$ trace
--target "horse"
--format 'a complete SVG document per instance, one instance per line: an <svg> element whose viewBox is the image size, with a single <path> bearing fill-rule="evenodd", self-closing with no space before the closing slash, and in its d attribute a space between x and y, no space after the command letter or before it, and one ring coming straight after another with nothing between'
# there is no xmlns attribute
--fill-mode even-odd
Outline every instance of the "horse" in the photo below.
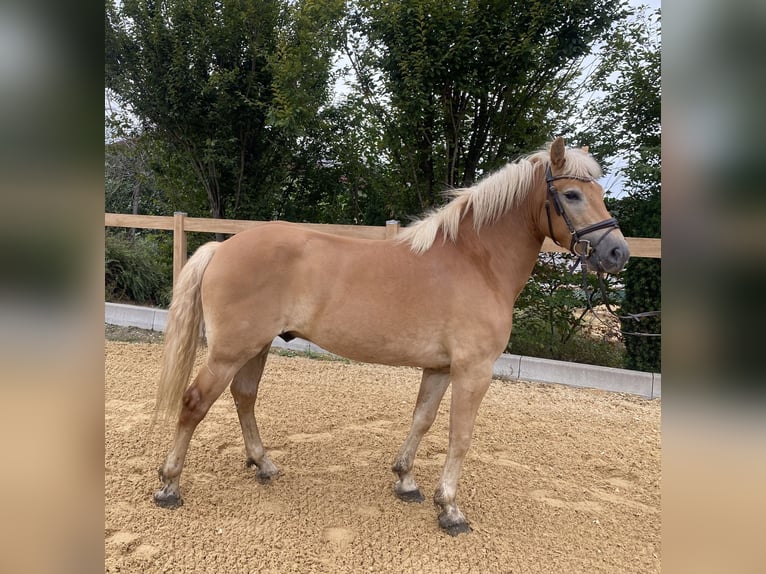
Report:
<svg viewBox="0 0 766 574"><path fill-rule="evenodd" d="M424 501L412 469L420 441L431 426L447 387L452 383L448 451L434 497L440 527L452 536L472 530L456 499L462 464L469 448L479 405L491 382L494 363L506 347L511 332L514 303L531 274L545 236L568 246L590 270L617 274L629 258L628 244L604 205L600 165L585 149L566 148L563 138L556 138L548 147L507 164L469 188L453 190L449 202L406 227L393 239L377 240L335 236L287 222L270 222L237 234L222 242L210 242L200 247L181 270L170 307L155 411L177 420L173 443L159 474L162 488L153 495L156 505L172 509L182 504L179 481L192 433L219 396L230 385L242 431L248 466L255 466L257 479L268 482L280 472L264 448L254 411L259 384L274 337L301 337L350 360L422 368L422 377L409 431L391 467L396 479L393 490L402 501ZM207 361L187 388L203 323L208 343Z"/></svg>

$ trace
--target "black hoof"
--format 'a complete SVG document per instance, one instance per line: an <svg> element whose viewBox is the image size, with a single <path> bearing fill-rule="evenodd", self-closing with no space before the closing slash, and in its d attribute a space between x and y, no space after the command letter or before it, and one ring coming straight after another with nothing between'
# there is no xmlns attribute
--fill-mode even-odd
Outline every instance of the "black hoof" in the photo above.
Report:
<svg viewBox="0 0 766 574"><path fill-rule="evenodd" d="M183 500L180 496L173 494L164 495L161 490L160 492L154 494L153 498L156 505L163 508L170 509L176 509L183 505Z"/></svg>
<svg viewBox="0 0 766 574"><path fill-rule="evenodd" d="M278 476L278 472L265 472L261 471L259 466L257 462L252 458L248 458L245 463L247 468L256 468L256 478L260 484L271 484L276 477Z"/></svg>
<svg viewBox="0 0 766 574"><path fill-rule="evenodd" d="M465 518L459 512L455 513L451 513L441 512L438 518L439 526L448 534L453 537L462 534L472 532L472 529Z"/></svg>
<svg viewBox="0 0 766 574"><path fill-rule="evenodd" d="M267 485L272 484L277 475L256 473L256 478L260 484Z"/></svg>
<svg viewBox="0 0 766 574"><path fill-rule="evenodd" d="M401 500L407 502L421 503L425 500L422 494L418 488L416 490L404 492L396 492L397 497Z"/></svg>
<svg viewBox="0 0 766 574"><path fill-rule="evenodd" d="M448 534L453 537L457 536L460 534L467 534L473 531L467 522L463 522L445 526L441 526L444 531Z"/></svg>

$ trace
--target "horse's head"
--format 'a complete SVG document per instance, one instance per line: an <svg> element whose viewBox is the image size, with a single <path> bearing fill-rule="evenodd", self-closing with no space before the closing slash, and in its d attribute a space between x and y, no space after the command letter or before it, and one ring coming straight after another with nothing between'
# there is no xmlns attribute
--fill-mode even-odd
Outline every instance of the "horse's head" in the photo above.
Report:
<svg viewBox="0 0 766 574"><path fill-rule="evenodd" d="M568 248L577 255L583 257L589 269L614 273L621 271L630 256L628 245L615 220L608 212L604 203L602 186L593 178L592 170L587 169L589 165L595 166L594 160L583 150L565 149L563 138L558 137L553 143L550 150L550 161L546 167L546 197L539 220L542 226L541 231L558 244Z"/></svg>

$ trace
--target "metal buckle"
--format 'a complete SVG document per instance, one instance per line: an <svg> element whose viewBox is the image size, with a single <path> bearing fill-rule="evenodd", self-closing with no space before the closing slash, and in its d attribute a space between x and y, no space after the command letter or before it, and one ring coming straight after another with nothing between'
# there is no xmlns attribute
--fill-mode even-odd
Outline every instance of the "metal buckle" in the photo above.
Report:
<svg viewBox="0 0 766 574"><path fill-rule="evenodd" d="M571 251L576 255L580 257L587 258L591 256L593 252L593 248L590 241L586 239L580 239L576 237L576 234L573 234L573 239L571 247ZM581 254L575 249L579 246L584 246L583 252Z"/></svg>

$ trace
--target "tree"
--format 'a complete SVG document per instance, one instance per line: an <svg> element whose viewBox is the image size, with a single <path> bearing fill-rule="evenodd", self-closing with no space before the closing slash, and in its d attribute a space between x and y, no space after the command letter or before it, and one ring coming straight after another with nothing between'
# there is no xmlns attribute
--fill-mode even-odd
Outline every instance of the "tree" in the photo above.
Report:
<svg viewBox="0 0 766 574"><path fill-rule="evenodd" d="M350 11L347 21L346 53L353 66L358 87L371 113L375 115L384 129L387 153L398 169L398 179L412 187L411 201L400 206L405 213L417 212L440 201L439 192L446 188L471 185L482 173L498 167L520 153L539 147L550 137L552 118L563 106L562 89L576 74L581 60L621 14L624 3L601 0L487 2L478 0L403 0L362 0Z"/></svg>
<svg viewBox="0 0 766 574"><path fill-rule="evenodd" d="M640 11L617 27L604 48L601 62L593 79L594 89L603 91L603 97L594 99L586 116L589 122L581 132L581 140L589 142L604 164L617 157L622 158L623 188L627 196L613 203L613 210L618 216L622 230L628 236L661 237L661 130L660 126L661 74L660 9L651 14ZM624 273L625 296L622 306L623 313L633 313L661 309L661 272L659 259L631 258ZM654 371L661 371L660 341L658 337L644 337L626 336L627 368ZM631 320L623 321L623 330L651 333L660 333L660 318L643 319L639 324Z"/></svg>
<svg viewBox="0 0 766 574"><path fill-rule="evenodd" d="M119 5L107 0L105 22L106 85L139 121L142 135L157 139L174 166L191 171L206 197L212 217L240 216L243 203L256 210L262 205L261 199L279 187L289 169L293 143L307 123L312 121L321 105L327 101L332 49L337 34L332 33L344 5L340 0L290 2L286 0L169 0L165 2L126 0Z"/></svg>
<svg viewBox="0 0 766 574"><path fill-rule="evenodd" d="M380 132L371 117L352 95L322 110L318 118L298 143L300 149L296 156L290 184L285 187L285 196L279 207L279 216L290 220L328 223L382 225L390 218L393 201L399 191L387 161L381 157L383 153Z"/></svg>
<svg viewBox="0 0 766 574"><path fill-rule="evenodd" d="M146 196L147 189L153 188L152 174L148 166L146 150L142 149L140 140L130 139L125 139L105 145L105 210L109 212L139 214L142 196Z"/></svg>

